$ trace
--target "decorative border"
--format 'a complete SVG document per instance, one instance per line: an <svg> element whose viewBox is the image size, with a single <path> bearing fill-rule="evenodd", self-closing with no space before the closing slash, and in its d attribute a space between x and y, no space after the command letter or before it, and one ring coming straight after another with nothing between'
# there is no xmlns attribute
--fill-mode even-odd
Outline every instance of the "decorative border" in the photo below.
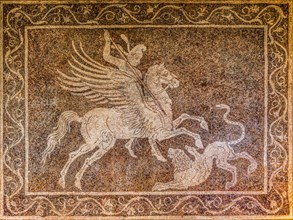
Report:
<svg viewBox="0 0 293 220"><path fill-rule="evenodd" d="M288 74L289 52L288 45L289 27L288 16L289 4L283 5L257 4L227 5L215 4L173 4L145 3L137 4L133 3L125 4L116 3L110 4L46 4L7 4L2 5L11 9L5 15L1 15L3 19L3 100L2 113L6 123L2 123L3 129L3 148L2 157L3 167L2 194L4 194L4 206L2 211L5 216L91 216L157 216L176 216L189 215L194 217L235 215L239 216L256 215L267 216L274 215L283 216L289 216L288 173L292 172L289 162L289 144L288 139L289 121L288 108L292 98L288 99L287 91L289 84ZM98 197L80 196L24 196L24 166L25 104L24 55L24 32L25 26L53 25L94 25L144 25L148 24L157 25L163 24L176 25L180 24L215 25L267 25L268 34L268 53L269 65L268 69L269 79L269 101L268 111L269 116L268 143L268 183L269 187L268 194L251 196L245 195L231 195L227 196L211 195L204 195L188 196L184 195L172 196L102 196Z"/></svg>

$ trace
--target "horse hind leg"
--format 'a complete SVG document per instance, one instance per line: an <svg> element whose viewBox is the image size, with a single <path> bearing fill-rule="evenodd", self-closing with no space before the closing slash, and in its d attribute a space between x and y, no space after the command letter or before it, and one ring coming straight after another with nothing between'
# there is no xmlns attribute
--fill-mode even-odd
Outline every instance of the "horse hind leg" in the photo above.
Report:
<svg viewBox="0 0 293 220"><path fill-rule="evenodd" d="M84 173L87 169L90 166L96 161L99 159L115 145L116 139L111 135L110 134L107 138L107 140L102 141L99 143L100 147L92 156L86 159L82 167L78 172L75 177L76 179L74 184L77 188L81 190L81 180L84 174Z"/></svg>
<svg viewBox="0 0 293 220"><path fill-rule="evenodd" d="M65 177L68 171L68 170L73 162L80 156L92 150L96 147L96 145L90 144L83 144L80 148L75 151L74 151L69 154L69 158L68 160L64 166L61 172L60 171L61 176L58 182L61 187L64 188L65 188Z"/></svg>

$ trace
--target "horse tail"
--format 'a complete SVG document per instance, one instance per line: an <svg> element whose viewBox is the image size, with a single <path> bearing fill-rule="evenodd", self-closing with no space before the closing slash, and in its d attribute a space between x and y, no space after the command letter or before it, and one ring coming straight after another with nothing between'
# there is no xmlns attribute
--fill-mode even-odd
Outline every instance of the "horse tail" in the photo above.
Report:
<svg viewBox="0 0 293 220"><path fill-rule="evenodd" d="M48 134L47 141L47 147L42 154L42 160L41 162L44 167L44 165L48 156L49 157L52 152L55 148L58 143L59 145L62 138L63 138L68 131L70 131L70 123L74 121L81 123L81 117L79 117L77 113L73 111L64 111L59 118L59 120L57 126L53 129L56 130L49 135Z"/></svg>

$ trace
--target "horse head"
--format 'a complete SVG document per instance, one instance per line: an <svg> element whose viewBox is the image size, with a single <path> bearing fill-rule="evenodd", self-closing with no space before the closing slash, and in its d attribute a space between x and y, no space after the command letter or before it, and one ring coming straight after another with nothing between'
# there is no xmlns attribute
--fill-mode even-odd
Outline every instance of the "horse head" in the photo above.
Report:
<svg viewBox="0 0 293 220"><path fill-rule="evenodd" d="M176 75L172 73L168 70L165 68L164 63L158 65L157 64L150 67L147 72L147 81L149 85L151 83L157 86L165 84L166 86L167 84L167 88L177 88L179 85L179 81Z"/></svg>

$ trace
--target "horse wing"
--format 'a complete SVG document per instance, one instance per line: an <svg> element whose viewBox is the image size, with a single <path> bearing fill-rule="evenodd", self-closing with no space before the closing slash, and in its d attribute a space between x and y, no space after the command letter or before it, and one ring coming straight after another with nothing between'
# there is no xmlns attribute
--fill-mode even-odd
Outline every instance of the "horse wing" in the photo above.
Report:
<svg viewBox="0 0 293 220"><path fill-rule="evenodd" d="M128 85L124 87L120 90L124 95L125 97L132 96L128 98L129 101L127 105L119 107L121 113L121 117L123 124L127 126L137 137L148 137L159 127L163 125L162 119L158 108L155 112L154 107L149 106L145 100L136 100L136 97L141 98L141 96L133 96L133 91L142 91L138 88L136 83L128 83Z"/></svg>
<svg viewBox="0 0 293 220"><path fill-rule="evenodd" d="M93 59L88 55L84 51L81 44L78 52L73 42L74 55L71 55L72 60L68 61L70 67L70 71L66 73L58 70L60 85L63 89L70 91L74 95L80 95L98 104L109 104L118 108L117 110L121 111L121 116L124 124L134 131L134 133L140 136L146 136L154 130L154 117L150 117L150 114L158 114L147 108L143 99L142 90L143 85L139 82L134 75L101 64Z"/></svg>
<svg viewBox="0 0 293 220"><path fill-rule="evenodd" d="M57 70L59 74L58 79L62 88L71 92L70 94L82 96L98 104L109 104L113 106L121 106L131 104L138 104L142 103L141 86L138 80L131 74L101 64L93 59L88 55L84 51L81 44L78 52L73 41L72 43L73 47L75 53L71 55L71 60L68 61L70 67L69 71L65 73L59 70ZM131 85L132 90L127 89Z"/></svg>
<svg viewBox="0 0 293 220"><path fill-rule="evenodd" d="M122 114L121 113L121 118L123 122L129 129L133 131L133 133L139 137L147 137L154 132L158 126L158 120L161 125L160 117L159 113L155 112L151 109L149 109L145 107L130 103L126 106L119 108Z"/></svg>

